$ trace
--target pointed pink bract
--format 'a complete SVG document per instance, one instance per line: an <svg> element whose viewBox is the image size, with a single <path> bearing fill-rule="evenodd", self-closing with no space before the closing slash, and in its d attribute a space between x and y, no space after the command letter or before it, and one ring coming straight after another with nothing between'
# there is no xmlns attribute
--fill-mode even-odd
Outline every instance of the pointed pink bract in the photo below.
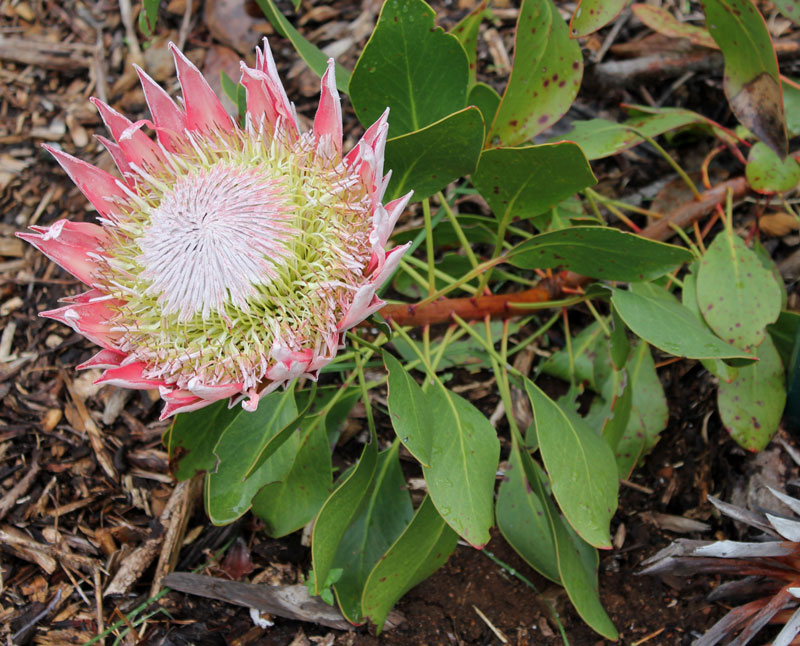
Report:
<svg viewBox="0 0 800 646"><path fill-rule="evenodd" d="M102 216L112 220L116 219L117 208L115 204L119 201L127 201L127 196L114 177L107 172L43 143L42 147L52 154L73 181Z"/></svg>
<svg viewBox="0 0 800 646"><path fill-rule="evenodd" d="M319 106L315 116L313 130L318 142L322 143L326 139L333 145L338 157L342 152L342 121L341 102L335 83L334 60L329 58L328 67L321 80L321 94Z"/></svg>
<svg viewBox="0 0 800 646"><path fill-rule="evenodd" d="M146 165L153 166L163 164L163 156L157 145L143 132L139 129L127 118L97 98L91 97L91 101L97 108L106 126L116 141L128 162L141 167Z"/></svg>
<svg viewBox="0 0 800 646"><path fill-rule="evenodd" d="M156 133L159 141L169 152L175 152L183 140L184 133L187 127L186 115L175 103L169 95L148 75L136 65L136 70L141 81L147 104L156 127Z"/></svg>
<svg viewBox="0 0 800 646"><path fill-rule="evenodd" d="M170 49L174 58L183 95L186 112L186 122L189 129L203 132L224 131L231 131L233 125L230 117L225 110L222 104L202 74L197 68L174 44L170 43Z"/></svg>

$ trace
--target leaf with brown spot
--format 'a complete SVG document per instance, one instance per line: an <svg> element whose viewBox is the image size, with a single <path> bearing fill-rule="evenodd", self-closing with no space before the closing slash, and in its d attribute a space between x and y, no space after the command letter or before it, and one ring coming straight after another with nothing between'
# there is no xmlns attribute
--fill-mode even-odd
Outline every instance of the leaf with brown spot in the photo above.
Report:
<svg viewBox="0 0 800 646"><path fill-rule="evenodd" d="M738 444L744 448L753 451L762 450L777 431L786 401L786 391L783 365L771 339L768 335L764 341L754 352L759 361L739 369L737 377L729 384L720 382L717 401L720 416L724 425Z"/></svg>
<svg viewBox="0 0 800 646"><path fill-rule="evenodd" d="M685 38L696 45L714 49L720 49L707 30L688 23L677 20L674 15L664 8L640 3L632 5L631 9L638 19L651 29L657 33L675 38Z"/></svg>
<svg viewBox="0 0 800 646"><path fill-rule="evenodd" d="M629 0L580 0L570 20L569 33L572 38L579 38L587 36L597 31L614 20L622 11Z"/></svg>
<svg viewBox="0 0 800 646"><path fill-rule="evenodd" d="M578 42L570 39L567 26L551 0L524 0L517 23L515 39L514 62L510 77L486 140L488 147L514 146L529 140L560 119L569 108L577 95L583 72L583 60Z"/></svg>
<svg viewBox="0 0 800 646"><path fill-rule="evenodd" d="M777 60L770 36L763 18L749 0L703 0L708 30L720 48L725 59L723 86L733 112L739 121L783 159L789 150Z"/></svg>

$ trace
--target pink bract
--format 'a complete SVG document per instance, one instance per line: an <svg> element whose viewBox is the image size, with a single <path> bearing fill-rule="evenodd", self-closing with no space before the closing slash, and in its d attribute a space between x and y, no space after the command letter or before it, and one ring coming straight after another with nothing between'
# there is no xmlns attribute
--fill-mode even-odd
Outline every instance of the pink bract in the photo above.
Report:
<svg viewBox="0 0 800 646"><path fill-rule="evenodd" d="M165 403L162 419L183 411L196 410L226 397L254 411L261 396L298 377L314 378L342 347L344 333L384 305L375 292L393 272L408 245L383 250L410 194L383 205L382 200L391 174L382 174L388 112L369 128L355 148L343 156L341 104L335 85L333 60L322 78L320 103L310 132L301 133L293 105L288 101L266 40L253 69L241 62L242 81L247 93L247 111L242 127L231 118L198 69L171 44L183 97L182 109L145 72L137 68L152 119L133 122L103 102L92 98L114 140L99 137L119 168L121 179L59 150L45 145L99 213L99 224L62 220L18 234L89 287L87 292L68 299L63 307L40 314L65 323L103 349L79 367L105 369L98 383L138 389L158 389Z"/></svg>

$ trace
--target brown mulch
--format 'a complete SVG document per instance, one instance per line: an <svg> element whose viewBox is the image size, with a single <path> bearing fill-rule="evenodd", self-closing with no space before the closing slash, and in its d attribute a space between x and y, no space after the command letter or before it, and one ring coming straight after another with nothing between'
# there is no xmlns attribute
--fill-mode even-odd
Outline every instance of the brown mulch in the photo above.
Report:
<svg viewBox="0 0 800 646"><path fill-rule="evenodd" d="M151 393L95 387L96 372L76 373L73 368L93 354L92 345L62 325L37 317L37 312L55 307L59 298L81 291L79 283L12 235L19 229L60 219L92 220L85 199L38 144L47 142L107 169L112 164L92 135L105 132L88 96L99 96L130 116L144 115L145 102L129 63L140 62L175 95L177 86L165 44L173 39L214 79L225 68L235 77L239 56L249 56L260 34L269 35L279 69L302 116L313 116L319 80L304 68L287 42L277 37L251 1L173 0L162 9L152 44L135 38L135 21L119 9L138 2L102 0L0 0L0 467L0 638L8 643L48 645L84 644L157 594L167 571L201 569L208 574L266 584L300 582L311 558L299 535L278 541L268 538L250 516L224 529L211 526L198 503L195 485L176 487L160 437L168 424L157 421L160 404ZM784 483L798 471L782 451L767 452L760 467L727 438L714 411L714 387L698 365L680 362L660 371L672 406L670 424L656 450L621 490L620 509L612 525L615 548L601 555L600 596L627 644L689 644L720 612L703 598L719 582L635 577L639 562L678 536L705 537L735 530L714 516L705 495L731 496L749 491L755 473L776 472ZM573 645L605 643L578 618L563 590L536 575L496 534L486 549L532 583L532 588L482 553L461 545L445 567L412 591L397 605L405 623L379 637L366 626L345 632L278 618L271 629L255 627L246 609L172 591L147 609L153 614L145 627L132 630L122 644L213 644L482 645L506 640L513 645L560 644L559 621ZM598 92L572 109L577 119L614 114L620 101L643 102L654 95L667 104L723 105L717 76L678 83L635 77ZM301 8L299 24L312 41L346 48L340 62L351 68L376 18L381 2L342 0ZM614 158L602 167L601 190L646 186L666 172L663 162L645 150ZM501 87L507 73L503 57L510 54L516 8L500 2L497 23L480 43L485 80ZM438 3L443 25L451 25L463 15L466 4ZM587 42L587 56L610 57L605 31ZM708 523L710 532L683 534L683 518ZM351 144L360 132L350 109L345 127ZM357 438L341 448L345 456L358 454ZM616 38L620 44L636 30L629 25ZM706 151L682 151L686 159L702 158ZM475 401L491 413L494 401ZM590 89L604 80L588 77ZM364 425L357 414L348 424Z"/></svg>

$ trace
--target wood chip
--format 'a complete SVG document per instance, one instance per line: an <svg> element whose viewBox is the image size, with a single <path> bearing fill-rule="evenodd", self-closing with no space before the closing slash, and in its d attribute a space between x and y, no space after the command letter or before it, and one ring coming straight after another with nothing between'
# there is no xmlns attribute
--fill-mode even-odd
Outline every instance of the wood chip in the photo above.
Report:
<svg viewBox="0 0 800 646"><path fill-rule="evenodd" d="M204 575L181 572L168 575L164 580L164 584L174 589L198 596L215 599L237 605L256 609L289 619L314 623L340 630L349 630L351 626L336 608L328 605L318 597L311 597L306 586L302 584L281 586L259 585L236 582ZM398 612L391 612L384 626L384 631L393 628L406 620Z"/></svg>
<svg viewBox="0 0 800 646"><path fill-rule="evenodd" d="M26 494L40 470L40 452L37 450L31 458L31 462L27 472L0 500L0 519L3 519L14 506L19 498Z"/></svg>

